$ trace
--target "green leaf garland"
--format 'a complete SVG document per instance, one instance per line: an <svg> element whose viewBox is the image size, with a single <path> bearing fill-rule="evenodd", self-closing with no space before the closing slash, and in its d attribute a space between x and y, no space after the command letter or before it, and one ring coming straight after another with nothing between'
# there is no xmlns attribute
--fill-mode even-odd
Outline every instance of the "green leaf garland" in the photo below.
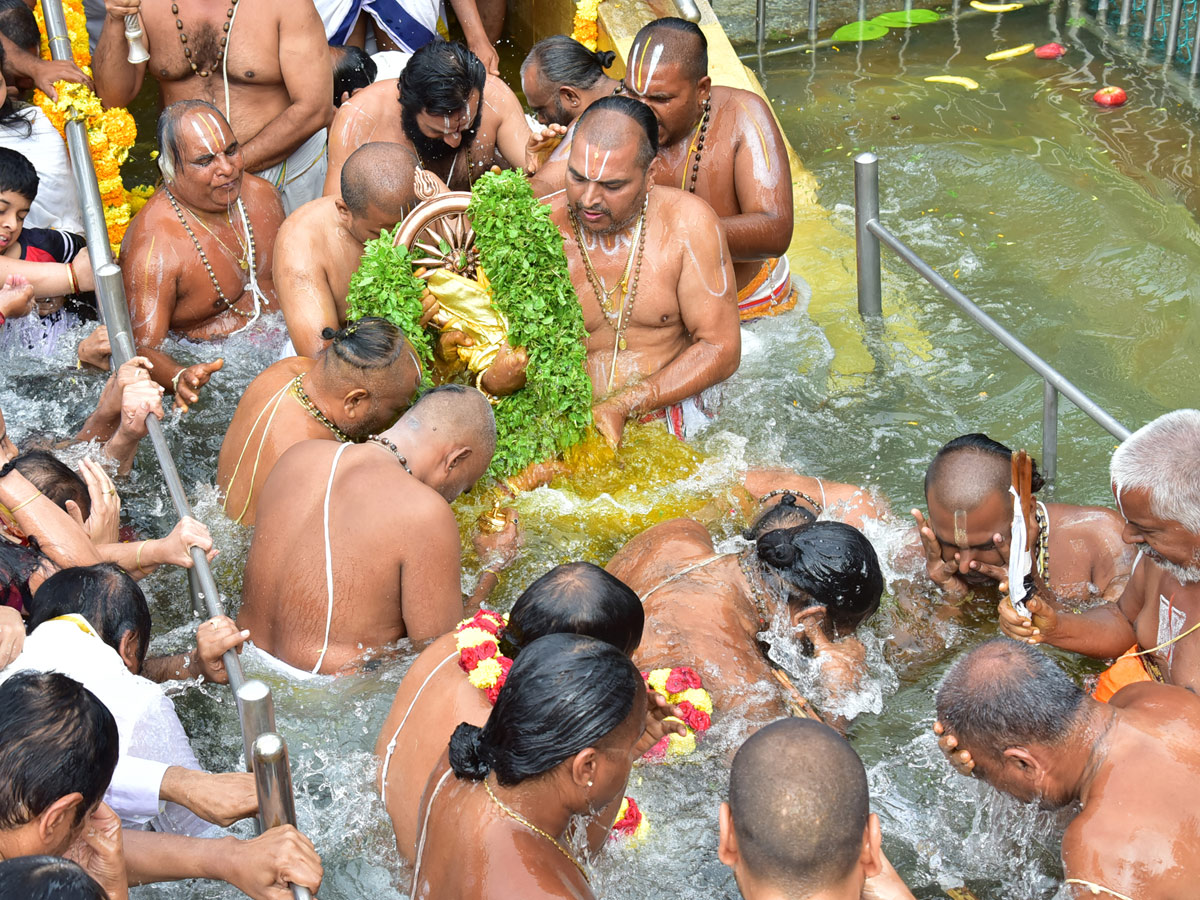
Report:
<svg viewBox="0 0 1200 900"><path fill-rule="evenodd" d="M431 370L433 359L433 338L419 323L422 312L421 298L425 289L425 283L413 274L409 253L405 246L393 247L393 234L384 229L379 237L366 243L359 268L352 277L347 298L347 319L353 321L369 316L381 317L402 329L421 360L426 372Z"/></svg>

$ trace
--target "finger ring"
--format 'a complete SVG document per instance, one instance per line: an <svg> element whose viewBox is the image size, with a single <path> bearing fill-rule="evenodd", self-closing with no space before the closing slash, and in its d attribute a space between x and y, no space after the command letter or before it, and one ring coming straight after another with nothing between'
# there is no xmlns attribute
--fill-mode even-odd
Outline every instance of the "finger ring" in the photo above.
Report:
<svg viewBox="0 0 1200 900"><path fill-rule="evenodd" d="M118 492L114 489L108 489L103 492L107 495L113 495L117 493Z"/></svg>

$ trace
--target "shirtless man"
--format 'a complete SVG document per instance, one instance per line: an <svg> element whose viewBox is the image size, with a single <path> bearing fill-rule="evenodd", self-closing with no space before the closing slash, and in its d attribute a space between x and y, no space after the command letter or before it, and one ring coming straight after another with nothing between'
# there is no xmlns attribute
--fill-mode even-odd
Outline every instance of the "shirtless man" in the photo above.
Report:
<svg viewBox="0 0 1200 900"><path fill-rule="evenodd" d="M927 469L924 483L929 518L912 509L924 550L928 575L951 602L961 600L972 587L991 586L1007 579L1013 512L1011 485L1011 450L981 433L972 433L955 438L940 449ZM1037 523L1033 531L1034 561L1057 595L1082 601L1098 595L1110 600L1117 599L1128 580L1134 554L1121 538L1123 520L1109 508L1036 502ZM1043 481L1035 466L1033 487L1036 493Z"/></svg>
<svg viewBox="0 0 1200 900"><path fill-rule="evenodd" d="M1070 616L1054 592L1043 588L1028 602L1032 617L1022 618L1005 601L1000 604L1000 624L1006 635L1033 643L1042 642L1097 658L1121 658L1101 677L1096 696L1102 700L1127 683L1152 679L1200 691L1200 636L1194 633L1200 625L1200 410L1184 409L1165 414L1134 433L1114 453L1110 467L1114 496L1125 521L1123 539L1139 550L1130 579L1119 599Z"/></svg>
<svg viewBox="0 0 1200 900"><path fill-rule="evenodd" d="M469 190L472 183L498 161L510 167L523 167L531 135L521 104L508 86L496 76L488 75L479 59L461 44L436 41L415 52L398 80L382 80L361 91L341 106L330 129L329 164L323 193L328 197L339 192L341 169L352 152L371 141L394 142L409 150L417 166L436 175L452 190Z"/></svg>
<svg viewBox="0 0 1200 900"><path fill-rule="evenodd" d="M595 100L618 93L620 82L604 73L616 61L613 51L593 51L567 35L554 35L540 41L533 46L523 62L520 70L522 89L528 103L538 121L544 125L570 126Z"/></svg>
<svg viewBox="0 0 1200 900"><path fill-rule="evenodd" d="M937 694L939 741L958 771L970 773L1023 802L1036 802L1043 808L1058 809L1078 801L1082 808L1063 834L1061 854L1069 897L1135 897L1139 900L1165 900L1193 896L1200 867L1200 831L1190 797L1200 796L1200 698L1179 688L1142 684L1125 687L1105 706L1087 697L1045 653L1022 644L999 638L973 650L953 665Z"/></svg>
<svg viewBox="0 0 1200 900"><path fill-rule="evenodd" d="M255 524L258 497L278 458L292 446L307 440L356 441L389 428L411 404L422 373L415 353L399 328L380 318L368 317L330 334L328 344L314 359L293 356L271 365L251 382L238 405L224 439L218 461L217 483L224 496L223 509L233 521L246 525Z"/></svg>
<svg viewBox="0 0 1200 900"><path fill-rule="evenodd" d="M365 243L380 236L380 230L393 228L416 200L413 185L414 162L410 154L397 144L377 142L365 144L352 154L342 169L340 196L321 197L304 205L286 219L279 231L273 277L294 350L298 356L313 357L329 343L320 336L325 329L337 329L346 323L346 300L352 275L358 270Z"/></svg>
<svg viewBox="0 0 1200 900"><path fill-rule="evenodd" d="M293 676L335 672L372 649L406 637L419 646L449 631L463 616L459 530L449 503L484 475L495 448L495 427L490 405L479 391L449 384L425 394L392 428L360 445L307 440L282 454L260 495L258 521L247 559L239 627L251 630L259 649L282 660ZM476 549L486 568L471 602L478 604L496 584L496 572L516 557L516 514L512 514L505 532L475 538Z"/></svg>
<svg viewBox="0 0 1200 900"><path fill-rule="evenodd" d="M324 175L326 131L332 117L332 74L322 22L312 3L287 0L267 0L239 6L236 1L210 0L179 5L163 0L104 0L107 13L94 56L95 89L105 106L129 106L138 94L148 68L159 83L161 106L188 99L207 100L223 110L243 151L246 170L262 176L281 192L287 213L319 195ZM126 14L141 16L149 62L136 65L129 63L124 21Z"/></svg>
<svg viewBox="0 0 1200 900"><path fill-rule="evenodd" d="M664 416L678 438L702 426L707 414L699 395L734 373L740 360L740 337L733 274L723 230L709 205L677 189L651 186L656 141L654 117L643 103L615 95L596 101L579 119L568 162L566 189L550 199L551 217L563 235L571 280L581 303L588 335L588 367L594 390L593 418L600 433L614 445L620 442L625 424L631 418Z"/></svg>
<svg viewBox="0 0 1200 900"><path fill-rule="evenodd" d="M176 404L185 410L198 399L198 391L223 364L223 360L186 366L158 349L170 330L196 341L212 340L240 330L276 304L271 272L276 234L284 217L278 194L270 184L257 176L244 174L242 148L220 111L205 101L184 100L165 109L158 120L159 166L165 183L132 221L120 248L124 281L138 353L152 362L154 381L175 393Z"/></svg>

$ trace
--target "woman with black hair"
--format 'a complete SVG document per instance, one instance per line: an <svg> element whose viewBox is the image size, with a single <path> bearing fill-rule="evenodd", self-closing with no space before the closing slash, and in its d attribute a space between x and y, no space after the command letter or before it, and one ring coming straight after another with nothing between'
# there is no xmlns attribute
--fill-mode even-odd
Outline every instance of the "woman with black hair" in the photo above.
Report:
<svg viewBox="0 0 1200 900"><path fill-rule="evenodd" d="M448 755L430 777L421 806L412 891L413 897L428 896L436 885L437 896L592 897L587 868L570 844L569 827L574 816L595 818L622 796L643 728L646 695L641 676L628 657L612 645L581 635L556 634L543 637L523 648L484 726L460 723L449 742Z"/></svg>

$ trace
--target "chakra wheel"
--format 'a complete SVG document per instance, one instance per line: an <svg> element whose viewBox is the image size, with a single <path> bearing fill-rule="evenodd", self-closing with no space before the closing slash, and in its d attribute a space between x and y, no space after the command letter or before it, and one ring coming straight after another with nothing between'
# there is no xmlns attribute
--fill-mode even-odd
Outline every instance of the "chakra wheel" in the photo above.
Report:
<svg viewBox="0 0 1200 900"><path fill-rule="evenodd" d="M418 204L404 220L394 239L394 246L404 245L408 248L414 269L424 268L428 271L439 268L444 268L472 279L476 278L477 251L475 245L475 234L466 213L471 197L470 192L442 192Z"/></svg>

